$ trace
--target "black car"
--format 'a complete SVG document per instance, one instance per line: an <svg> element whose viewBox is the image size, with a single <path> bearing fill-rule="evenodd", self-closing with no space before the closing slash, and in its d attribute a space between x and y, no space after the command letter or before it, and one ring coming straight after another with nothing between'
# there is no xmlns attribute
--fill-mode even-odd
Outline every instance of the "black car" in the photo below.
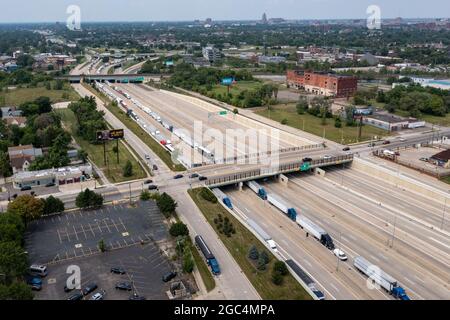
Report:
<svg viewBox="0 0 450 320"><path fill-rule="evenodd" d="M204 181L208 179L207 177L201 176L199 177L199 181Z"/></svg>
<svg viewBox="0 0 450 320"><path fill-rule="evenodd" d="M97 289L98 285L94 283L92 283L88 284L84 289L82 289L83 296L84 294L85 296Z"/></svg>
<svg viewBox="0 0 450 320"><path fill-rule="evenodd" d="M67 300L83 300L84 297L82 293L80 292L75 294L74 294L70 296L69 296Z"/></svg>
<svg viewBox="0 0 450 320"><path fill-rule="evenodd" d="M143 183L145 184L149 184L153 183L153 180L147 180Z"/></svg>
<svg viewBox="0 0 450 320"><path fill-rule="evenodd" d="M49 183L44 186L46 187L54 187L55 185L55 183Z"/></svg>
<svg viewBox="0 0 450 320"><path fill-rule="evenodd" d="M121 267L112 267L110 271L111 273L120 274L121 274L121 275L126 273L125 269Z"/></svg>
<svg viewBox="0 0 450 320"><path fill-rule="evenodd" d="M158 169L157 165L153 165L153 170L157 171Z"/></svg>
<svg viewBox="0 0 450 320"><path fill-rule="evenodd" d="M166 274L162 277L162 281L164 282L168 282L175 278L177 275L177 273L175 272L170 272Z"/></svg>
<svg viewBox="0 0 450 320"><path fill-rule="evenodd" d="M154 185L150 185L149 187L148 185L148 190L157 190L158 188L158 186Z"/></svg>
<svg viewBox="0 0 450 320"><path fill-rule="evenodd" d="M174 176L174 179L180 179L184 177L182 174L177 174L179 175Z"/></svg>
<svg viewBox="0 0 450 320"><path fill-rule="evenodd" d="M303 162L311 162L313 159L309 157L305 157L307 158L303 158Z"/></svg>
<svg viewBox="0 0 450 320"><path fill-rule="evenodd" d="M344 150L342 151L350 151L350 147L346 147L342 149Z"/></svg>
<svg viewBox="0 0 450 320"><path fill-rule="evenodd" d="M24 191L28 191L32 189L32 187L30 186L24 186L19 190Z"/></svg>
<svg viewBox="0 0 450 320"><path fill-rule="evenodd" d="M143 296L139 296L139 295L135 293L134 295L133 293L133 295L129 297L129 300L145 300L147 299Z"/></svg>
<svg viewBox="0 0 450 320"><path fill-rule="evenodd" d="M196 178L200 177L199 176L199 174L195 173L191 174L190 177L191 179Z"/></svg>
<svg viewBox="0 0 450 320"><path fill-rule="evenodd" d="M132 284L129 282L121 282L116 284L115 289L122 290L131 291L132 289Z"/></svg>

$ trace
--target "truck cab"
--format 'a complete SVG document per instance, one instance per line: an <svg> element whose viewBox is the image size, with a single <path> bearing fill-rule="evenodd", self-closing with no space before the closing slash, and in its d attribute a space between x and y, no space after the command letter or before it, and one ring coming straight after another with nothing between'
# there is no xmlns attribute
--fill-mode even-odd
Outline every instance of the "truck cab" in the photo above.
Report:
<svg viewBox="0 0 450 320"><path fill-rule="evenodd" d="M403 288L399 286L397 286L392 289L391 294L396 298L402 300L410 300L409 296L408 296Z"/></svg>
<svg viewBox="0 0 450 320"><path fill-rule="evenodd" d="M208 262L211 268L213 274L215 275L219 275L221 273L219 265L216 259L214 258L215 259L210 259Z"/></svg>

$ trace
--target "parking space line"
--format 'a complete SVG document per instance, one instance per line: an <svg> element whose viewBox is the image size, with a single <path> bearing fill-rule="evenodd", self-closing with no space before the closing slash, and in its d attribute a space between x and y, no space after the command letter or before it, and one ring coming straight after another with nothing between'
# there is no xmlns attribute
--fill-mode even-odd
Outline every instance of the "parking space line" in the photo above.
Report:
<svg viewBox="0 0 450 320"><path fill-rule="evenodd" d="M118 245L119 248L121 248L121 246L119 242L120 241L116 241Z"/></svg>
<svg viewBox="0 0 450 320"><path fill-rule="evenodd" d="M61 245L62 243L62 241L60 233L58 228L57 230L58 237L59 239Z"/></svg>
<svg viewBox="0 0 450 320"><path fill-rule="evenodd" d="M68 253L66 250L66 259L68 259L69 258Z"/></svg>
<svg viewBox="0 0 450 320"><path fill-rule="evenodd" d="M119 220L121 224L124 229L124 231L127 231L127 229L123 222L121 218L119 216Z"/></svg>
<svg viewBox="0 0 450 320"><path fill-rule="evenodd" d="M113 225L116 229L119 234L120 232L118 228L117 225L113 219L111 219L111 221L113 224Z"/></svg>
<svg viewBox="0 0 450 320"><path fill-rule="evenodd" d="M128 246L128 244L126 240L127 239L123 239L123 241L124 241L126 246Z"/></svg>
<svg viewBox="0 0 450 320"><path fill-rule="evenodd" d="M104 220L103 221L105 225L108 230L109 233L112 233L109 227L107 222Z"/></svg>
<svg viewBox="0 0 450 320"><path fill-rule="evenodd" d="M97 222L98 229L99 229L101 235L103 233L99 223L99 220L95 221Z"/></svg>
<svg viewBox="0 0 450 320"><path fill-rule="evenodd" d="M59 216L58 215L58 220L61 221L61 217Z"/></svg>
<svg viewBox="0 0 450 320"><path fill-rule="evenodd" d="M87 238L87 236L84 228L82 224L80 224L82 231L85 237L86 240Z"/></svg>
<svg viewBox="0 0 450 320"><path fill-rule="evenodd" d="M89 225L91 233L92 233L93 237L95 237L95 234L93 230L92 226L89 222L88 226Z"/></svg>
<svg viewBox="0 0 450 320"><path fill-rule="evenodd" d="M79 240L79 238L77 234L77 232L74 225L73 224L73 228L75 236L77 241Z"/></svg>
<svg viewBox="0 0 450 320"><path fill-rule="evenodd" d="M77 256L75 249L73 249L74 255L76 258Z"/></svg>
<svg viewBox="0 0 450 320"><path fill-rule="evenodd" d="M67 227L65 229L66 235L68 239L69 243L71 241L70 236L68 232Z"/></svg>

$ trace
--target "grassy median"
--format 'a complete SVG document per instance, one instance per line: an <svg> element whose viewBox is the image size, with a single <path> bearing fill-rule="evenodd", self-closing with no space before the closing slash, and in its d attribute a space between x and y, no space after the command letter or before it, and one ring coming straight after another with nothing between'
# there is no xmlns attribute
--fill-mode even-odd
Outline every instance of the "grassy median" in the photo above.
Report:
<svg viewBox="0 0 450 320"><path fill-rule="evenodd" d="M101 99L107 107L109 111L125 125L129 129L143 141L147 146L151 148L154 153L173 171L184 171L187 169L180 164L176 164L172 161L171 154L155 140L143 129L132 119L123 111L119 107L112 104L104 95L99 92L95 91L91 86L84 84L84 87Z"/></svg>
<svg viewBox="0 0 450 320"><path fill-rule="evenodd" d="M207 292L209 292L215 288L216 284L211 272L208 266L205 261L205 260L200 254L198 250L192 242L190 242L191 244L191 249L192 255L194 259L195 264L200 274L204 284L207 290Z"/></svg>
<svg viewBox="0 0 450 320"><path fill-rule="evenodd" d="M201 195L202 187L188 191L190 195L210 224L215 230L222 241L261 297L266 300L312 300L312 298L296 280L290 274L286 276L282 285L278 286L273 283L271 277L271 272L274 264L277 260L273 254L267 250L265 246L244 226L219 203L213 203L204 199ZM270 261L265 271L259 271L248 257L249 248L254 244L259 251L265 250L269 253ZM228 218L235 229L235 233L229 237L219 231L214 221L219 214Z"/></svg>

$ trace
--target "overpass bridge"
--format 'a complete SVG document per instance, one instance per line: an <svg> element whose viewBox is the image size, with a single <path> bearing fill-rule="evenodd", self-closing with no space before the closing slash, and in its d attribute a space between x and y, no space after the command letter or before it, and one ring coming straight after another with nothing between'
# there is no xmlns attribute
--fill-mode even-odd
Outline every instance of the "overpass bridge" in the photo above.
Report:
<svg viewBox="0 0 450 320"><path fill-rule="evenodd" d="M304 162L303 160L289 161L283 161L276 167L269 167L251 168L247 169L244 167L238 170L232 170L224 168L223 170L216 168L216 174L207 178L205 185L212 188L225 186L247 181L270 177L282 174L297 172L306 172L316 168L321 168L329 166L333 166L352 162L354 158L354 154L349 154L345 155L340 155L327 158L314 159L309 162Z"/></svg>
<svg viewBox="0 0 450 320"><path fill-rule="evenodd" d="M152 79L155 80L160 80L162 75L154 74L82 74L80 75L66 75L55 78L57 79L66 80L72 83L78 83L85 82L89 83L94 82L103 82L107 81L113 83L143 83L148 81Z"/></svg>

